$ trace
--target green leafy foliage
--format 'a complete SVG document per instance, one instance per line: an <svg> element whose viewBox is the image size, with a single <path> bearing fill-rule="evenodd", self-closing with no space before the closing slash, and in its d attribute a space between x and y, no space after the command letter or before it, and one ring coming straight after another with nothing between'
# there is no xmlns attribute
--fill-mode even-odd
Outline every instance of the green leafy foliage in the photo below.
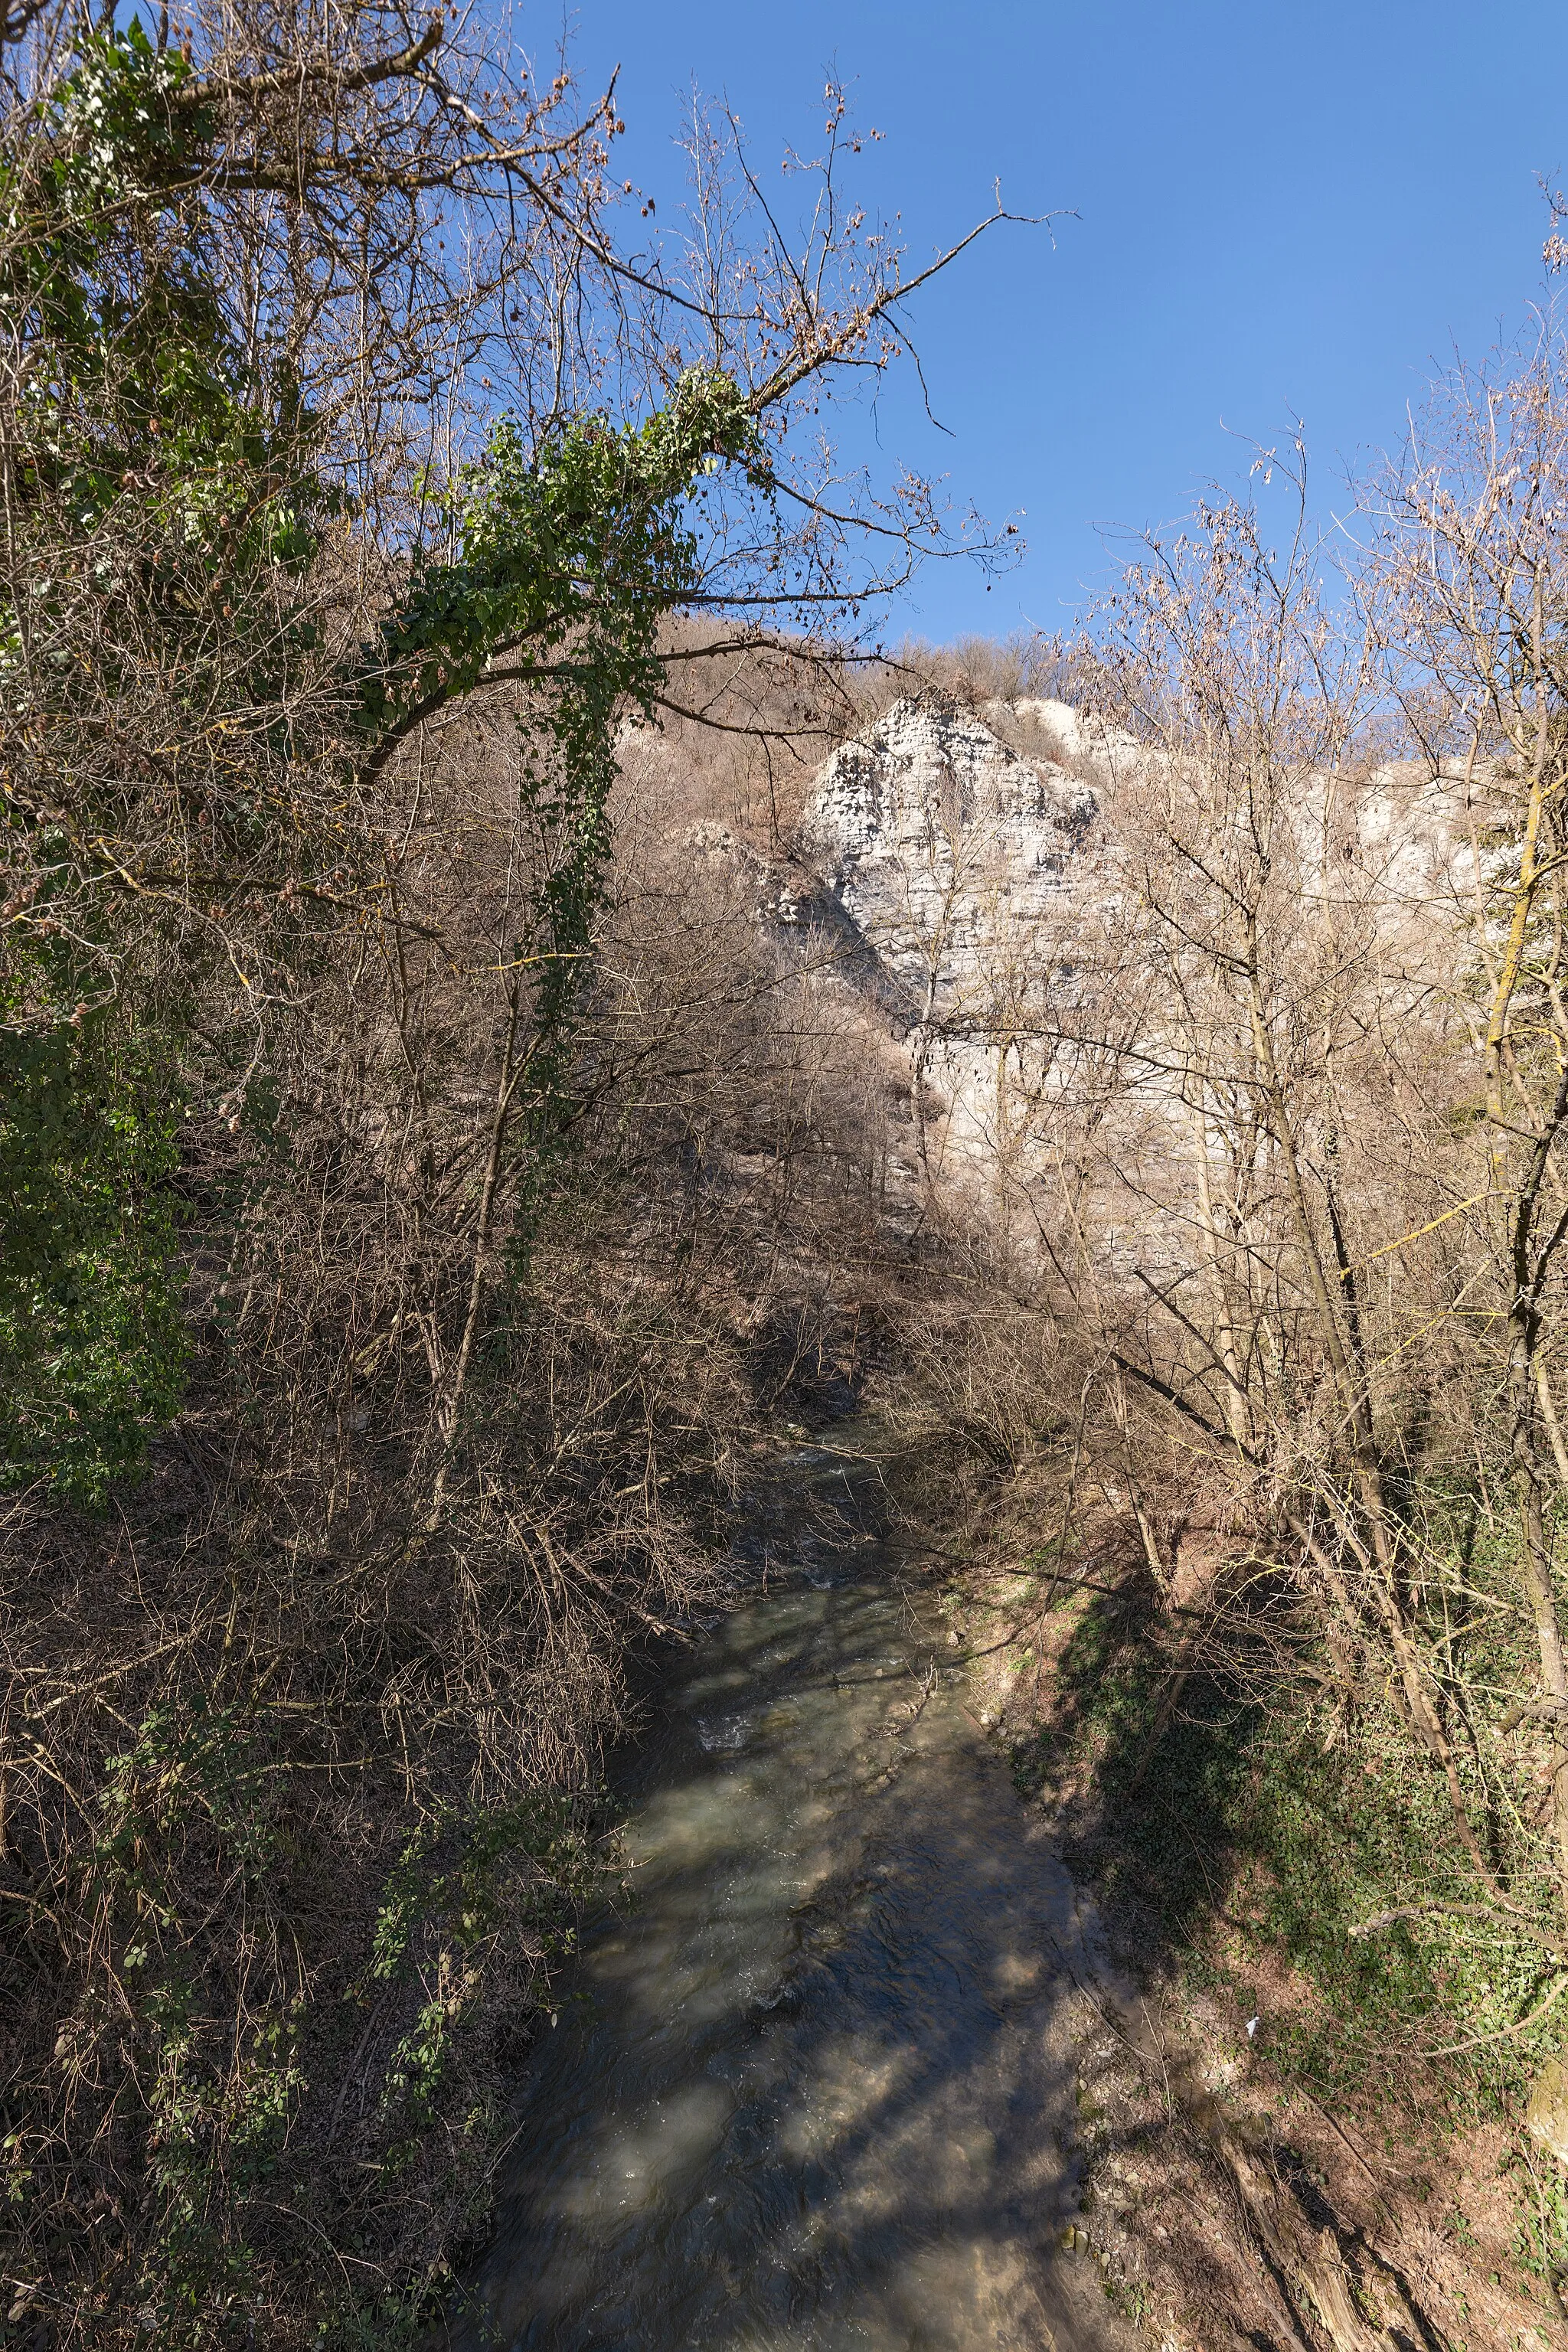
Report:
<svg viewBox="0 0 1568 2352"><path fill-rule="evenodd" d="M254 2287L255 2258L240 2219L245 2204L278 2170L291 2105L303 2083L299 2044L307 2008L302 1999L246 2002L227 2020L205 1967L187 1877L193 1854L201 1854L206 1886L230 1880L258 1893L278 1855L270 1797L275 1770L241 1708L198 1699L161 1704L143 1718L130 1747L107 1759L89 1876L103 1932L113 1941L125 2030L133 2042L132 2091L144 2124L145 2188L150 2221L141 2286L143 2308L170 2342L208 2341L227 2315L243 2312Z"/></svg>
<svg viewBox="0 0 1568 2352"><path fill-rule="evenodd" d="M617 429L593 415L571 419L531 452L510 418L497 425L483 459L466 471L447 507L458 560L416 565L405 595L384 625L381 656L363 688L363 722L374 733L396 728L428 704L480 683L498 648L526 646L526 671L582 690L593 680L605 694L630 697L647 709L661 674L654 651L658 623L697 583L700 546L680 510L708 459L743 459L754 446L754 429L735 385L721 372L694 368L681 378L668 405L641 425Z"/></svg>
<svg viewBox="0 0 1568 2352"><path fill-rule="evenodd" d="M508 1873L525 1866L553 1912L563 1897L580 1898L601 1886L605 1865L584 1832L582 1801L542 1790L507 1803L474 1809L461 1817L449 1810L424 1824L409 1841L384 1889L374 1932L370 1976L378 1981L391 1981L405 1969L418 1928L434 1919L460 1948L470 1948L494 1929L500 1915L500 1885Z"/></svg>
<svg viewBox="0 0 1568 2352"><path fill-rule="evenodd" d="M689 509L706 468L723 462L748 464L759 450L755 427L734 383L720 371L695 367L681 376L668 404L641 424L616 428L595 415L571 419L531 453L513 420L498 424L483 458L465 472L447 507L457 560L416 564L404 597L387 619L361 685L362 725L375 743L387 748L432 708L482 683L503 653L510 671L541 690L525 729L532 738L523 789L546 811L565 850L542 883L534 1010L535 1150L548 1146L568 1010L580 993L609 848L607 805L616 772L616 729L628 707L651 717L663 670L656 646L660 622L696 588L701 552Z"/></svg>
<svg viewBox="0 0 1568 2352"><path fill-rule="evenodd" d="M510 1801L434 1817L410 1840L387 1884L374 1927L368 1979L384 1985L407 1976L422 1950L424 1999L390 2054L382 2084L381 2110L391 2134L385 2162L395 2172L414 2162L420 2135L433 2124L445 2075L469 2010L483 1990L486 1952L500 1932L527 1936L548 1962L558 1960L572 1945L571 1921L585 1901L605 1886L606 1857L584 1835L583 1803L548 1791Z"/></svg>
<svg viewBox="0 0 1568 2352"><path fill-rule="evenodd" d="M180 1401L188 1351L180 1306L173 1179L178 1156L178 1114L156 1087L152 1067L104 1011L80 1018L0 1024L0 1482L12 1486L43 1478L65 1499L100 1506L114 1478L135 1472L144 1458L148 1430L171 1417Z"/></svg>
<svg viewBox="0 0 1568 2352"><path fill-rule="evenodd" d="M223 1842L230 1861L254 1874L271 1851L262 1798L268 1769L237 1709L197 1702L187 1706L169 1701L144 1717L132 1748L107 1759L100 1803L103 1825L94 1847L94 1866L112 1900L131 1899L138 1916L167 1921L171 1916L157 1859L177 1846L188 1821L196 1820Z"/></svg>

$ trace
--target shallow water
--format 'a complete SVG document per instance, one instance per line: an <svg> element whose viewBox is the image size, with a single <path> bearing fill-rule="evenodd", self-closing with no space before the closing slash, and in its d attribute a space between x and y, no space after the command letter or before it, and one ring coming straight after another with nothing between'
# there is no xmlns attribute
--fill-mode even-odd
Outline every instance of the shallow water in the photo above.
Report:
<svg viewBox="0 0 1568 2352"><path fill-rule="evenodd" d="M1093 1967L1072 1882L1021 1809L933 1642L910 1617L874 1545L823 1549L803 1527L760 1596L711 1629L670 1675L652 1731L620 1780L631 1813L635 1903L588 1934L557 2029L545 2028L526 2066L493 2244L457 2334L466 2352L773 2352L784 2346L841 2352L1012 2352L1012 2347L1108 2346L1125 2340L1087 2260L1057 2251L1076 2193L1074 2077L1079 2039L1096 2021L1073 1980Z"/></svg>

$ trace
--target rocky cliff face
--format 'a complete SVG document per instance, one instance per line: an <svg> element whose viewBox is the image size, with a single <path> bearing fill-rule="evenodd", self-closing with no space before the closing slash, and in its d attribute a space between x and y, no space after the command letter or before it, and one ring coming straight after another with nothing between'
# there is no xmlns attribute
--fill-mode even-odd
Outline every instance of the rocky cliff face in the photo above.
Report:
<svg viewBox="0 0 1568 2352"><path fill-rule="evenodd" d="M1153 1052L1121 1110L1140 1129L1134 1157L1180 1170L1191 1147L1185 1097L1165 1086L1159 1066L1181 1064L1182 1042L1163 1055L1163 990L1135 942L1137 896L1121 868L1138 856L1136 823L1142 786L1161 774L1162 753L1064 703L1036 698L974 710L931 693L900 700L823 762L785 857L764 858L711 824L693 828L688 845L721 864L776 952L842 995L852 1019L863 1019L884 1072L899 1067L911 1138L907 1173L927 1185L941 1176L1015 1196L1049 1164L1050 1106L1075 1084L1076 1027L1093 1046L1095 1013L1087 991L1106 988L1120 1019L1123 985L1137 992ZM1293 877L1302 907L1345 904L1377 956L1384 986L1415 1004L1452 961L1451 908L1473 896L1476 873L1461 779L1390 765L1355 785L1310 772L1298 779L1288 804ZM1154 1263L1163 1244L1144 1237L1142 1257ZM1133 831L1119 845L1110 833L1131 819Z"/></svg>
<svg viewBox="0 0 1568 2352"><path fill-rule="evenodd" d="M834 752L819 772L797 835L796 853L876 958L911 1025L939 1024L950 1034L978 1039L1005 1021L1004 1002L1019 985L1018 961L1058 927L1096 843L1099 809L1094 791L1051 761L1021 758L972 711L926 697L899 700L869 729Z"/></svg>
<svg viewBox="0 0 1568 2352"><path fill-rule="evenodd" d="M900 1045L907 1064L913 1176L985 1177L1007 1145L1010 1098L1037 1081L1051 992L1071 988L1072 945L1090 893L1105 887L1100 805L1094 789L1051 759L1021 756L973 711L935 696L902 699L829 757L817 774L785 866L755 865L757 911L777 942L805 943L855 993L868 1017Z"/></svg>
<svg viewBox="0 0 1568 2352"><path fill-rule="evenodd" d="M682 838L693 859L721 872L740 893L756 923L787 956L808 954L838 979L867 992L886 995L885 978L877 956L852 915L823 877L799 858L770 858L742 840L723 823L707 819L691 827Z"/></svg>

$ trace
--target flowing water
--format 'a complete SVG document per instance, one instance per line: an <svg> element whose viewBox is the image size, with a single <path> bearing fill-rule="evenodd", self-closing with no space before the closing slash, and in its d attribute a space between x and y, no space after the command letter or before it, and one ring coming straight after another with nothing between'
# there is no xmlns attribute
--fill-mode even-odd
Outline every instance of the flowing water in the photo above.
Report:
<svg viewBox="0 0 1568 2352"><path fill-rule="evenodd" d="M763 1591L702 1635L663 1685L656 1724L619 1782L629 1812L634 1900L586 1935L568 2001L527 2062L493 2246L475 2283L459 2341L517 2352L1005 2352L1119 2345L1127 2340L1087 2259L1058 2250L1077 2191L1074 2082L1079 2050L1099 2022L1080 1987L1095 1966L1076 1892L969 1715L940 1632L910 1614L874 1543L824 1547L787 1508Z"/></svg>

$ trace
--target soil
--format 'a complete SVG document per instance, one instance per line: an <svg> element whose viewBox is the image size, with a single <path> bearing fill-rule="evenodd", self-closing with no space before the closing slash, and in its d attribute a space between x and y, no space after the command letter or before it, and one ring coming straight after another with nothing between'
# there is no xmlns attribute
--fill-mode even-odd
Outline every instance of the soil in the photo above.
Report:
<svg viewBox="0 0 1568 2352"><path fill-rule="evenodd" d="M1530 2166L1542 2206L1563 2190L1554 2162L1500 2123L1457 2134L1409 2109L1329 2110L1270 2063L1267 2025L1248 2021L1226 1992L1194 1988L1133 1909L1100 1901L1107 1966L1103 1982L1087 1987L1105 2029L1083 2046L1077 2098L1085 2187L1080 2220L1067 2233L1076 2251L1099 2267L1107 2296L1163 2352L1568 2352L1568 2321L1553 2284L1521 2261L1521 2234L1531 2228L1521 2166ZM1051 1639L1015 1581L977 1574L949 1596L950 1643L970 1664L969 1708L997 1744L1051 1720ZM1312 1987L1278 1958L1265 1979L1253 1955L1250 1976L1267 1988L1269 2019L1318 2009ZM1061 1824L1081 1809L1082 1789L1060 1782L1037 1802Z"/></svg>

